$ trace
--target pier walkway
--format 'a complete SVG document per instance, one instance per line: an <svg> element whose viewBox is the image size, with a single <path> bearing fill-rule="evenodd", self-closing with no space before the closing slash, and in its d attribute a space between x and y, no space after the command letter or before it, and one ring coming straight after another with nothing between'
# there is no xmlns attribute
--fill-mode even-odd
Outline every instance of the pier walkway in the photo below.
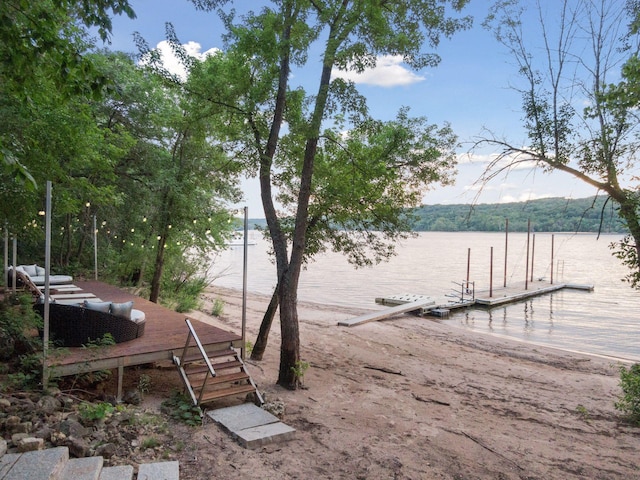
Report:
<svg viewBox="0 0 640 480"><path fill-rule="evenodd" d="M506 304L513 303L565 289L590 291L594 289L593 285L566 283L558 283L552 284L542 281L529 282L525 290L525 283L521 282L515 286L495 288L491 290L475 290L474 293L457 300L448 299L444 297L438 300L426 296L408 294L376 299L376 303L393 306L389 308L373 312L338 322L339 326L351 327L374 321L386 319L402 313L416 312L420 314L427 314L439 317L447 317L450 311L473 307L486 308L491 308Z"/></svg>

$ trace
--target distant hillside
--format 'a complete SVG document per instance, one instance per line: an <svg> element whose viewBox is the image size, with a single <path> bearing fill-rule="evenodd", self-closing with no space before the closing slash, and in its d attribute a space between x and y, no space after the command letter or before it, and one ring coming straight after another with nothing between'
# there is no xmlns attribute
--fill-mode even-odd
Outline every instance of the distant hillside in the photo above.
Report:
<svg viewBox="0 0 640 480"><path fill-rule="evenodd" d="M605 196L578 199L550 198L529 201L497 204L481 204L473 206L467 204L447 205L424 205L414 210L417 219L412 227L416 231L503 231L505 227L505 218L509 220L509 231L527 231L527 223L530 218L533 232L598 232L601 227L601 233L620 233L626 231L618 217L613 204L610 200L604 208ZM266 219L250 219L248 223L251 230L257 227L266 228Z"/></svg>
<svg viewBox="0 0 640 480"><path fill-rule="evenodd" d="M417 217L414 227L415 231L503 231L505 227L505 218L509 220L509 231L527 231L527 223L530 218L533 232L598 232L600 228L602 233L618 233L626 231L617 214L613 202L609 201L604 209L605 197L599 196L580 199L549 198L530 201L499 204L459 205L425 205L413 211Z"/></svg>

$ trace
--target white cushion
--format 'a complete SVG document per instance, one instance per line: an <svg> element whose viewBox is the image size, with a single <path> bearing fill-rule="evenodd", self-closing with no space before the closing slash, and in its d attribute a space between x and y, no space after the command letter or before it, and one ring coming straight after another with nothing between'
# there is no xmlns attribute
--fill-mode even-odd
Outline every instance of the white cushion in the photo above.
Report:
<svg viewBox="0 0 640 480"><path fill-rule="evenodd" d="M25 273L30 276L38 276L37 274L36 265L34 264L32 265L24 265L23 268Z"/></svg>
<svg viewBox="0 0 640 480"><path fill-rule="evenodd" d="M105 313L109 313L111 305L111 302L93 302L88 300L84 300L83 304L85 308L96 311L104 312Z"/></svg>
<svg viewBox="0 0 640 480"><path fill-rule="evenodd" d="M131 314L133 307L133 301L122 303L111 303L110 313L115 316L125 318L131 320Z"/></svg>
<svg viewBox="0 0 640 480"><path fill-rule="evenodd" d="M41 267L36 265L36 276L45 276L45 268Z"/></svg>

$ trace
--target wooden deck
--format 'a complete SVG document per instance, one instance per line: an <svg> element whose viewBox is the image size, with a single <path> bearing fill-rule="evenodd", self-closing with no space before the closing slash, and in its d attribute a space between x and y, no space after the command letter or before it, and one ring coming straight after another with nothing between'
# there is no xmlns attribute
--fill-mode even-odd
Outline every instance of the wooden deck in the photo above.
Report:
<svg viewBox="0 0 640 480"><path fill-rule="evenodd" d="M97 281L77 281L73 284L105 301L122 302L133 300L135 309L143 311L146 317L145 335L136 339L111 346L95 348L69 348L50 351L47 364L50 368L50 377L57 377L117 368L119 372L118 397L121 397L122 376L124 367L150 363L173 358L174 352L181 353L187 340L188 330L185 321L188 316L171 310L142 298L133 295L116 287ZM242 336L190 318L197 334L206 351L210 352L225 349L231 346L238 348L242 346Z"/></svg>

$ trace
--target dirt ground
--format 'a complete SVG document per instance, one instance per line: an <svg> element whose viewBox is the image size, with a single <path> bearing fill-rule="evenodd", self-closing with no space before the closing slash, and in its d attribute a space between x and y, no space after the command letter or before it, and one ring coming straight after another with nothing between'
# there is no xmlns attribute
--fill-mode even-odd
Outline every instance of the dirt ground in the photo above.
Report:
<svg viewBox="0 0 640 480"><path fill-rule="evenodd" d="M305 303L299 303L302 359L311 364L304 377L305 389L292 392L275 386L279 359L279 323L275 321L263 362L248 362L251 374L268 401L281 400L287 408L283 421L297 430L295 439L254 450L244 449L210 420L201 428L187 430L187 445L180 457L181 479L546 479L639 479L640 430L625 423L613 405L620 393L617 363L612 360L548 349L461 331L431 319L407 315L350 328L336 326L337 321L361 314L364 310ZM240 333L242 295L238 291L216 288L207 292L203 310L208 312L216 298L224 302L224 314L210 319L214 325ZM180 383L175 369L156 370L147 403L159 402L162 396ZM248 340L253 342L269 298L252 294L248 296Z"/></svg>

